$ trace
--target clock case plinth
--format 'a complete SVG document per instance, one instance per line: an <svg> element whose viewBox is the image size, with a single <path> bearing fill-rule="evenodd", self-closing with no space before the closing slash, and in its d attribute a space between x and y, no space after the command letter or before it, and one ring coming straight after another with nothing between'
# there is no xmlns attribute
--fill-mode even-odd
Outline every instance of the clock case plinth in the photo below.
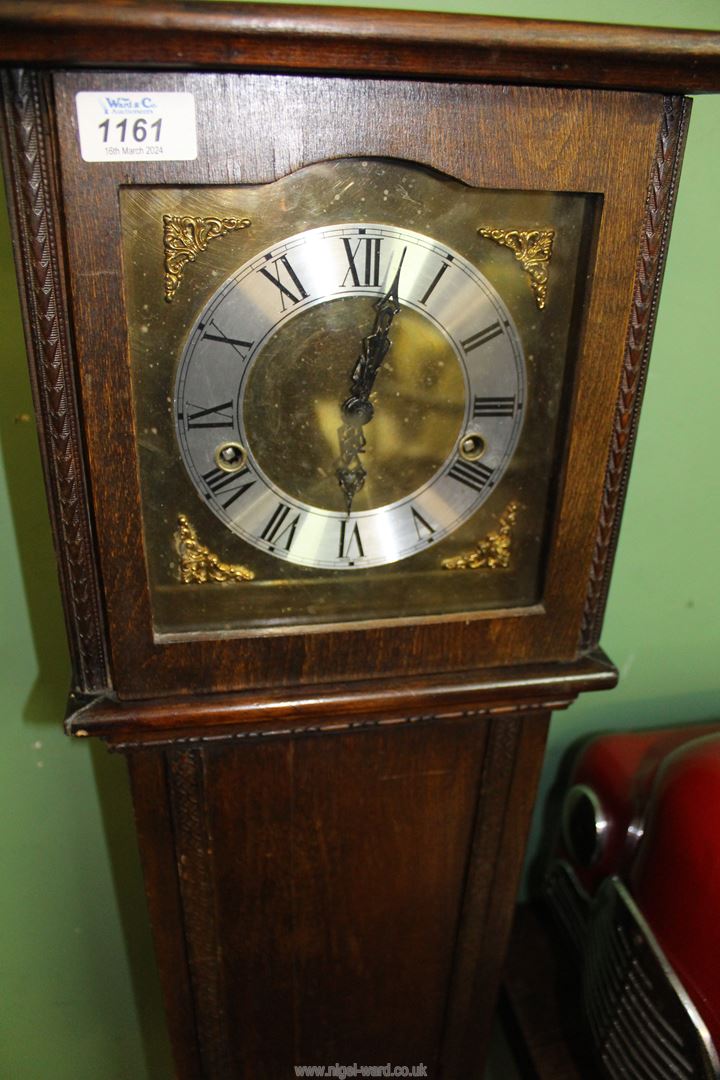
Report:
<svg viewBox="0 0 720 1080"><path fill-rule="evenodd" d="M150 910L178 1075L188 1080L289 1075L294 1064L323 1061L425 1063L431 1075L460 1080L480 1070L550 715L584 691L614 685L617 673L597 648L643 388L689 107L682 92L718 90L718 35L441 16L224 5L48 5L0 3L5 158L32 377L74 674L67 730L77 736L96 735L128 758ZM160 88L193 86L216 71L272 81L301 108L278 119L274 146L253 145L260 168L290 171L309 159L360 152L412 158L463 173L462 147L483 124L488 153L476 178L488 185L601 192L604 204L549 544L543 602L520 616L296 636L270 648L267 639L162 645L153 639L144 563L123 320L116 187L82 182L67 105L67 75L92 83L108 68L120 82L141 70ZM365 115L364 144L341 142L342 103ZM320 85L334 108L302 111ZM453 115L463 137L444 139L443 118ZM597 155L598 131L618 153ZM165 166L143 182L174 182ZM103 244L95 243L92 220L103 222ZM358 641L368 666L357 671Z"/></svg>

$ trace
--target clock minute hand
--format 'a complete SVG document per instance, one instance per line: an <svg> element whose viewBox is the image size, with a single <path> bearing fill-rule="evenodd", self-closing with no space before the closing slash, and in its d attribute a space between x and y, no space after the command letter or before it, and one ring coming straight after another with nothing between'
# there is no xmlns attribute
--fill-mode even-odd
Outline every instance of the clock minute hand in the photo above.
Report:
<svg viewBox="0 0 720 1080"><path fill-rule="evenodd" d="M390 347L389 331L393 320L400 310L398 295L399 280L406 249L404 249L394 278L386 294L376 305L377 313L372 333L364 339L362 351L353 371L350 395L343 404L343 413L347 411L350 402L357 398L368 399L380 367Z"/></svg>
<svg viewBox="0 0 720 1080"><path fill-rule="evenodd" d="M398 295L400 275L406 251L404 248L395 276L387 292L376 305L377 312L373 331L363 340L361 353L352 372L350 393L341 406L343 422L338 432L340 445L340 457L336 472L339 484L345 495L349 514L353 498L363 486L367 473L358 456L365 451L366 440L362 429L374 417L374 408L369 399L379 370L391 345L389 331L393 320L400 310Z"/></svg>

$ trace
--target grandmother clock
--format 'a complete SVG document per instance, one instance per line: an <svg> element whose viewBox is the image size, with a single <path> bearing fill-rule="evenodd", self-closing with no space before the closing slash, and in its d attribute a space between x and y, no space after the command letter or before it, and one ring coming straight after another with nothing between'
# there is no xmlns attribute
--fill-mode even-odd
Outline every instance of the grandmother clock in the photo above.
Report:
<svg viewBox="0 0 720 1080"><path fill-rule="evenodd" d="M74 736L96 736L127 756L157 954L178 1076L191 1079L290 1077L297 1063L419 1064L445 1080L479 1076L549 718L583 691L613 686L617 673L597 645L650 345L689 106L681 92L718 89L719 35L385 12L229 5L59 4L0 3L6 162L31 366L74 670L67 728Z"/></svg>

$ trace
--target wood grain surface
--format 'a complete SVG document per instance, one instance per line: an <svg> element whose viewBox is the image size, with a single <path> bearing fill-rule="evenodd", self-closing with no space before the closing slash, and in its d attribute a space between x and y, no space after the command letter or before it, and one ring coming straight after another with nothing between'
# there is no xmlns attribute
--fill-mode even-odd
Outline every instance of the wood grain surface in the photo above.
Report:
<svg viewBox="0 0 720 1080"><path fill-rule="evenodd" d="M129 758L149 902L178 1076L185 1080L253 1080L291 1075L294 1064L342 1061L425 1064L434 1080L466 1080L479 1070L508 933L549 712L512 717L459 716L455 723L345 730L332 739L319 734L269 740L168 746L162 751L130 750Z"/></svg>
<svg viewBox="0 0 720 1080"><path fill-rule="evenodd" d="M0 0L0 63L106 67L345 72L354 74L629 89L684 93L720 90L720 34L700 31L469 16L436 13L235 4L161 4L136 2L49 2L45 0Z"/></svg>
<svg viewBox="0 0 720 1080"><path fill-rule="evenodd" d="M68 733L84 737L90 735L104 738L112 748L122 749L186 742L191 744L223 738L244 739L271 738L323 732L329 735L357 728L396 724L411 724L443 719L450 723L470 711L478 715L510 715L515 712L566 707L581 693L612 688L617 683L617 670L600 649L569 664L519 665L512 668L481 670L450 675L439 672L409 680L370 678L355 682L266 691L208 695L126 702L111 696L73 701L67 724Z"/></svg>

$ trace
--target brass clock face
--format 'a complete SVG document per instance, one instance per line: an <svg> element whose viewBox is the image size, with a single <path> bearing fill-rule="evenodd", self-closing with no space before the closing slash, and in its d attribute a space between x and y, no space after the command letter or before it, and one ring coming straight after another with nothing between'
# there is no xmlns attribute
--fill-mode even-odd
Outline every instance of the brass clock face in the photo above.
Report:
<svg viewBox="0 0 720 1080"><path fill-rule="evenodd" d="M431 237L405 228L353 221L299 232L256 254L224 282L197 317L179 362L173 405L182 460L201 499L225 525L251 545L281 559L309 567L356 571L405 559L445 539L476 511L499 483L515 449L522 426L525 380L522 346L511 315L494 288L469 260Z"/></svg>
<svg viewBox="0 0 720 1080"><path fill-rule="evenodd" d="M341 628L400 620L466 618L537 605L542 599L544 559L560 473L564 429L599 201L576 193L482 190L412 163L374 159L342 159L313 164L276 181L231 187L126 187L121 190L126 305L146 562L157 639Z"/></svg>

